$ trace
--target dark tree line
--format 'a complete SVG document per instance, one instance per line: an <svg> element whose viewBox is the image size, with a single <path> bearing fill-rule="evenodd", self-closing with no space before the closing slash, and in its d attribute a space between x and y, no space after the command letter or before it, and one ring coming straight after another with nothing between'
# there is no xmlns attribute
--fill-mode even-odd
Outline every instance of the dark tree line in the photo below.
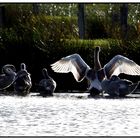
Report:
<svg viewBox="0 0 140 140"><path fill-rule="evenodd" d="M80 39L84 39L85 35L85 15L84 8L84 4L78 4L78 19L79 33L79 37Z"/></svg>
<svg viewBox="0 0 140 140"><path fill-rule="evenodd" d="M119 12L120 19L119 17L120 21L120 24L121 28L122 38L126 39L127 37L127 28L128 12L128 4L122 4L120 7L120 14ZM80 39L84 39L85 35L85 9L84 11L85 5L83 4L78 4L78 21L79 31L79 35ZM111 20L114 20L115 16L114 18ZM116 22L114 21L113 21L111 22Z"/></svg>
<svg viewBox="0 0 140 140"><path fill-rule="evenodd" d="M35 3L33 5L33 12L35 15L39 14L40 10L39 8L39 4Z"/></svg>
<svg viewBox="0 0 140 140"><path fill-rule="evenodd" d="M0 5L0 27L4 26L5 20L5 6L4 5Z"/></svg>
<svg viewBox="0 0 140 140"><path fill-rule="evenodd" d="M86 4L80 3L77 6L78 10L78 14L77 12L78 17L78 21L79 33L79 37L80 39L84 39L85 37L85 8ZM127 38L127 27L128 11L128 4L121 4L120 7L119 16L120 16L119 20L120 18L120 24L122 36L123 38ZM0 4L0 26L3 27L5 23L5 6L4 4ZM32 6L33 7L32 11L34 15L36 15L40 13L40 8L38 3L33 3ZM115 16L112 20L113 20L115 21L111 21L114 22L116 21L114 20Z"/></svg>
<svg viewBox="0 0 140 140"><path fill-rule="evenodd" d="M122 34L122 38L126 39L127 37L127 29L128 31L127 26L128 12L128 4L122 4L122 6L120 8L120 21Z"/></svg>

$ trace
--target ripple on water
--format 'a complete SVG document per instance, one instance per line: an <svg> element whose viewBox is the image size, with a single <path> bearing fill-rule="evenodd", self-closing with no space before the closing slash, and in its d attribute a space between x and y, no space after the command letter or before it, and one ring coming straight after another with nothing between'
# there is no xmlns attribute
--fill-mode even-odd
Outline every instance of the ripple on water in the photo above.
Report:
<svg viewBox="0 0 140 140"><path fill-rule="evenodd" d="M67 97L69 98L59 97L52 97L48 98L36 97L22 97L0 96L0 135L3 136L17 136L15 135L22 136L129 136L133 136L140 135L140 111L139 113L140 104L139 99L86 99L82 99Z"/></svg>

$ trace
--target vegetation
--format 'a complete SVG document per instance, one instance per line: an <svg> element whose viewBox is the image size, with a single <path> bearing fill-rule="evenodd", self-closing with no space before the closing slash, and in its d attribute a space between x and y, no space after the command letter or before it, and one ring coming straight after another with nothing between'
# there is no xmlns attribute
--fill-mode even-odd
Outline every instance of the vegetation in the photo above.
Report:
<svg viewBox="0 0 140 140"><path fill-rule="evenodd" d="M5 4L5 16L4 25L0 29L0 67L7 63L11 63L15 65L18 71L20 63L24 62L27 64L27 68L31 74L33 83L33 87L32 90L34 90L34 84L38 82L41 78L41 69L45 67L47 68L50 74L56 81L58 85L56 90L67 89L77 89L86 90L86 81L84 81L80 84L76 82L71 74L56 74L50 69L50 65L62 57L66 56L73 53L79 53L85 61L89 66L93 67L93 51L96 46L101 46L101 61L102 65L108 62L113 56L117 54L121 54L126 56L138 63L139 63L140 45L139 47L140 42L139 11L140 9L139 4L129 4L128 25L127 39L122 38L121 34L121 30L119 16L119 9L121 4L85 4L85 39L79 39L79 35L77 11L77 4L39 4L39 14L33 14L32 4ZM69 85L69 81L73 81L70 87Z"/></svg>

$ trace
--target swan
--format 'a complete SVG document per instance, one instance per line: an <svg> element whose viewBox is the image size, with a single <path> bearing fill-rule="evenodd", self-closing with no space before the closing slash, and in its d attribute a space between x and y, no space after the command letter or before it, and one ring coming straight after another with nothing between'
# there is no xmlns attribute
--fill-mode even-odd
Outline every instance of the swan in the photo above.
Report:
<svg viewBox="0 0 140 140"><path fill-rule="evenodd" d="M53 94L56 88L56 83L53 79L53 78L50 77L46 68L43 68L42 71L43 79L39 82L38 89L40 93L40 96L46 97L47 96L53 96Z"/></svg>
<svg viewBox="0 0 140 140"><path fill-rule="evenodd" d="M85 62L81 57L80 55L75 53L76 54L69 55L65 57L64 57L52 64L51 63L51 67L54 72L61 73L66 73L71 72L73 75L76 81L79 82L83 80L85 77L89 82L89 86L88 90L91 91L92 91L93 88L97 90L98 91L102 92L102 90L101 81L104 79L110 79L112 75L116 75L117 76L121 73L127 74L130 75L140 75L140 66L133 61L124 56L120 55L118 55L114 56L111 60L102 67L100 64L99 57L100 47L96 47L94 52L94 68L89 68L91 67L87 64Z"/></svg>
<svg viewBox="0 0 140 140"><path fill-rule="evenodd" d="M114 96L123 97L129 94L132 94L138 86L139 84L139 82L135 83L132 83L132 81L124 79L120 79L118 76L114 75L109 79L106 79L101 82L102 90L111 96L114 97Z"/></svg>
<svg viewBox="0 0 140 140"><path fill-rule="evenodd" d="M3 90L7 88L12 85L15 80L16 74L15 72L16 70L14 66L10 64L7 64L3 66L2 69L2 74L0 76L0 90Z"/></svg>
<svg viewBox="0 0 140 140"><path fill-rule="evenodd" d="M27 71L25 63L21 63L20 65L20 69L17 73L15 82L14 83L14 89L17 95L23 95L23 96L28 94L29 93L32 86L31 77L29 73Z"/></svg>
<svg viewBox="0 0 140 140"><path fill-rule="evenodd" d="M87 81L90 81L89 84L90 86L89 89L90 94L89 97L95 97L95 96L100 94L100 90L99 90L92 85L94 84L98 84L96 85L100 84L100 81L102 81L104 77L105 76L103 71L102 68L99 58L100 47L96 47L94 51L94 69L92 69L87 73L89 78L90 76L91 78ZM97 78L94 83L90 85L91 82L93 80L95 79L91 79L96 76L97 77ZM100 87L99 87L100 89L102 88ZM96 72L96 75L95 74Z"/></svg>

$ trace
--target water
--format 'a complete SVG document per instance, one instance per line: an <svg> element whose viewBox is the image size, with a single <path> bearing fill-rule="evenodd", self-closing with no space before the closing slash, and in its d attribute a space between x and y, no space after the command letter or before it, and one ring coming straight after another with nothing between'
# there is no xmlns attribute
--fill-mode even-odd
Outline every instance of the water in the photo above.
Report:
<svg viewBox="0 0 140 140"><path fill-rule="evenodd" d="M103 98L97 99L81 98L81 99L73 97L65 96L45 98L39 97L28 97L6 96L0 96L0 136L140 136L140 98L113 99L105 99Z"/></svg>

